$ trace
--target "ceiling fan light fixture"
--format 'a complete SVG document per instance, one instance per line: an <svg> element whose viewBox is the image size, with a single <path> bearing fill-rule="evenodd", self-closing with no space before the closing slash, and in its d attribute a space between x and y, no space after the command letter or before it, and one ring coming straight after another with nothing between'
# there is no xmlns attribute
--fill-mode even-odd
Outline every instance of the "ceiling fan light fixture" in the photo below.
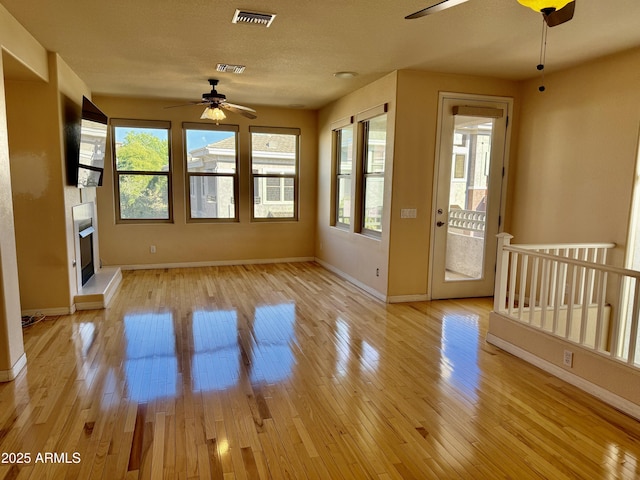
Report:
<svg viewBox="0 0 640 480"><path fill-rule="evenodd" d="M520 4L529 8L537 12L550 12L554 11L559 10L564 7L568 4L574 0L517 0Z"/></svg>
<svg viewBox="0 0 640 480"><path fill-rule="evenodd" d="M212 107L206 107L202 114L200 118L203 119L207 119L215 121L217 125L219 121L226 119L226 116L222 110L218 107L210 108Z"/></svg>

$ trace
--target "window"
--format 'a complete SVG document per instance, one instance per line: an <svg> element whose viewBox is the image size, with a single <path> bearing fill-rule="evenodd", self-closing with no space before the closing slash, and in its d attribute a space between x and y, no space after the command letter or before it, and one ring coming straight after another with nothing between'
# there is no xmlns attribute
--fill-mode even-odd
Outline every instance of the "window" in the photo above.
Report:
<svg viewBox="0 0 640 480"><path fill-rule="evenodd" d="M362 186L363 190L361 215L363 233L371 233L378 236L382 231L382 216L384 196L384 183L386 152L387 115L383 114L361 122L363 162L363 179Z"/></svg>
<svg viewBox="0 0 640 480"><path fill-rule="evenodd" d="M218 125L191 123L184 123L183 127L185 140L188 201L189 220L214 219L238 221L237 197L238 185L238 127L231 125Z"/></svg>
<svg viewBox="0 0 640 480"><path fill-rule="evenodd" d="M171 192L171 169L169 141L170 122L123 120L114 119L112 123L113 129L114 172L117 203L116 204L117 217L119 222L161 221L168 222L172 221Z"/></svg>
<svg viewBox="0 0 640 480"><path fill-rule="evenodd" d="M250 127L251 137L251 158L253 198L253 220L280 220L284 219L297 220L298 173L299 129L285 128Z"/></svg>
<svg viewBox="0 0 640 480"><path fill-rule="evenodd" d="M351 223L351 215L352 195L351 191L352 183L351 175L353 166L353 126L348 126L333 131L334 138L335 166L336 177L335 182L335 225L341 227L348 227Z"/></svg>

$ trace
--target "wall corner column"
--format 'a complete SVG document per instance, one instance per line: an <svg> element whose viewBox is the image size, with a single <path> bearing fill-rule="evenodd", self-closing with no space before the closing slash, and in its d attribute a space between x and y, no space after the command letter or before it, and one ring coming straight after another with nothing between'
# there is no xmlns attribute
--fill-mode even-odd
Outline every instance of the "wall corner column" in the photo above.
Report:
<svg viewBox="0 0 640 480"><path fill-rule="evenodd" d="M8 140L4 76L4 71L1 51L0 54L0 383L13 380L26 364L26 359L22 329L15 234Z"/></svg>

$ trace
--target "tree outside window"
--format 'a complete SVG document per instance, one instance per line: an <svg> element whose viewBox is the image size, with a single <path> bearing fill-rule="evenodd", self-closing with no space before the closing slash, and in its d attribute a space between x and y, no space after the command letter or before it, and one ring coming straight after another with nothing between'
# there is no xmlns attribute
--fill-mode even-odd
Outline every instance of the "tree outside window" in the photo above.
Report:
<svg viewBox="0 0 640 480"><path fill-rule="evenodd" d="M114 120L113 139L114 144L115 184L118 202L117 209L119 221L170 221L172 217L170 201L171 175L169 149L169 128L164 126L159 128L131 125Z"/></svg>

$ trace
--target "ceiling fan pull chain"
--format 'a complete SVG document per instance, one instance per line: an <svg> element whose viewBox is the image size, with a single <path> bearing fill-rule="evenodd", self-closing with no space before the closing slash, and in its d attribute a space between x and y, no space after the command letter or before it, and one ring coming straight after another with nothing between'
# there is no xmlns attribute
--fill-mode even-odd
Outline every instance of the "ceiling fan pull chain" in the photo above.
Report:
<svg viewBox="0 0 640 480"><path fill-rule="evenodd" d="M542 72L541 79L541 84L539 88L540 93L545 91L544 80L544 71L546 60L547 35L548 30L546 21L543 16L542 29L541 41L540 54L540 62L537 66L537 69Z"/></svg>

